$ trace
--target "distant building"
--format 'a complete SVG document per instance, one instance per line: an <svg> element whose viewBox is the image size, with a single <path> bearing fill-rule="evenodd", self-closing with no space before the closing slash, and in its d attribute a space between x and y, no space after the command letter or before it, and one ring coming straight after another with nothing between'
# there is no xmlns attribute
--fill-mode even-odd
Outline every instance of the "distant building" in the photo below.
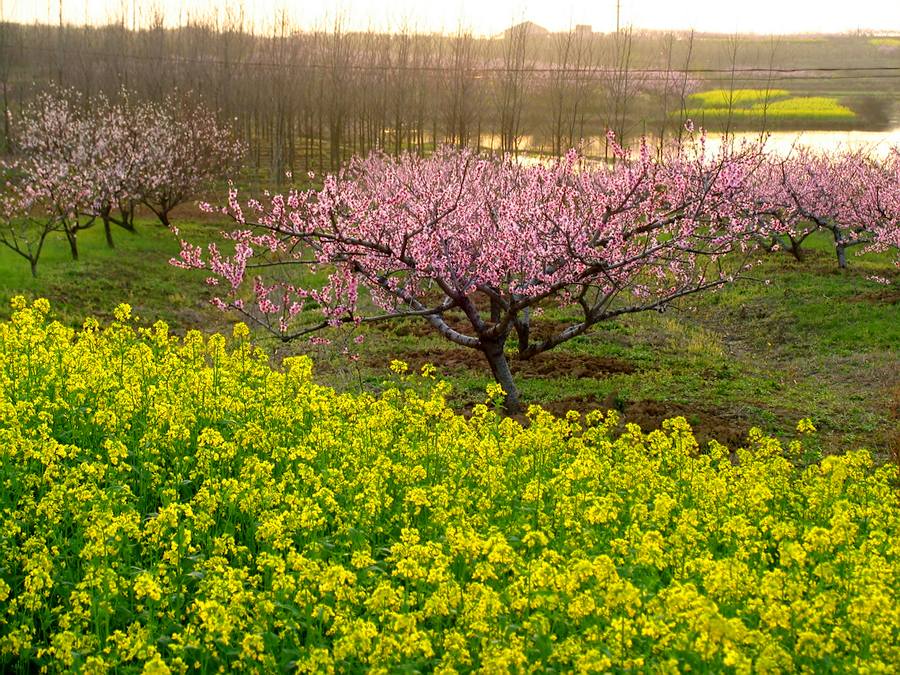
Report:
<svg viewBox="0 0 900 675"><path fill-rule="evenodd" d="M541 26L530 21L524 21L507 29L494 38L507 39L523 33L530 37L542 37L550 34L549 30Z"/></svg>
<svg viewBox="0 0 900 675"><path fill-rule="evenodd" d="M580 24L575 26L574 30L575 34L584 35L589 35L593 34L592 25L584 24Z"/></svg>

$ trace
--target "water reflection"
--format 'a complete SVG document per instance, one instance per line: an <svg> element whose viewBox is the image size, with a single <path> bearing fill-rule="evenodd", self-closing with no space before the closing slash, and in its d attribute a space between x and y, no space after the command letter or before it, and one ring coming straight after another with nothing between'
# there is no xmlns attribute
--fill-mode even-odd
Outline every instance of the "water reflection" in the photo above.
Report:
<svg viewBox="0 0 900 675"><path fill-rule="evenodd" d="M837 152L843 150L866 150L877 156L886 156L892 147L900 147L900 127L882 131L840 130L775 131L766 135L766 149L779 156L788 155L796 146L804 146L823 152ZM540 143L532 135L523 135L518 139L519 161L525 164L544 162L553 158L552 151L546 143ZM601 160L608 155L606 137L594 136L583 140L584 157ZM739 144L744 141L757 141L761 135L757 132L737 132L729 135L727 141ZM499 151L500 145L499 136L484 134L481 138L481 149ZM707 139L707 147L710 153L716 153L725 141L722 135L710 133ZM658 138L650 137L651 146L657 146ZM636 146L639 141L635 140L631 144Z"/></svg>
<svg viewBox="0 0 900 675"><path fill-rule="evenodd" d="M877 156L886 156L892 147L900 147L900 127L885 131L829 131L813 130L801 132L771 132L766 139L766 148L772 153L783 156L789 154L794 147L799 146L809 147L821 152L835 152L843 150L866 150ZM732 136L737 141L758 139L760 134L746 133L737 133ZM721 147L722 137L710 137L708 144L711 150L716 151Z"/></svg>

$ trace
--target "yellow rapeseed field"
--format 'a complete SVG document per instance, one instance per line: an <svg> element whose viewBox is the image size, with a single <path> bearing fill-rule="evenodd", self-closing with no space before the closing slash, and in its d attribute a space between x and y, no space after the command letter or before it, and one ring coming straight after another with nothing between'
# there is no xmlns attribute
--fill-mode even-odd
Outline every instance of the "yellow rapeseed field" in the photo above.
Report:
<svg viewBox="0 0 900 675"><path fill-rule="evenodd" d="M894 672L900 660L900 520L894 467L875 467L867 451L854 451L799 469L800 440L784 446L753 431L745 449L700 448L682 417L649 434L631 425L619 436L615 414L559 419L533 407L526 427L495 414L496 387L467 420L446 406L447 385L394 364L393 383L380 396L339 394L313 382L311 360L298 356L275 370L239 323L232 338L191 332L179 340L162 323L138 329L124 304L108 328L90 320L77 332L48 319L48 302L16 299L13 319L0 325L0 665L6 671L167 672L636 672ZM797 434L815 433L804 419Z"/></svg>
<svg viewBox="0 0 900 675"><path fill-rule="evenodd" d="M731 120L738 122L767 120L774 123L806 120L811 123L853 121L856 117L856 113L848 107L839 103L836 98L819 96L792 96L787 90L741 89L731 91L723 89L718 89L690 95L688 102L691 107L680 114L699 122L709 122Z"/></svg>

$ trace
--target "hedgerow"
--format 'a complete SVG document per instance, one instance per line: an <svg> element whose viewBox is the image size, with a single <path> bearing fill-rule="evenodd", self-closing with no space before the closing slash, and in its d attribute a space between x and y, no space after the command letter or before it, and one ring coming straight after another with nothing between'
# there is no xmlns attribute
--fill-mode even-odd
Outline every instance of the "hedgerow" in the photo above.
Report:
<svg viewBox="0 0 900 675"><path fill-rule="evenodd" d="M573 671L891 671L900 660L900 507L893 489L895 469L875 466L867 451L854 451L800 467L801 440L784 445L753 430L746 447L732 451L715 442L700 449L683 417L647 434L631 424L620 435L615 413L557 418L533 406L525 426L495 412L503 395L494 384L468 420L447 408L447 384L407 373L401 363L382 395L340 394L313 382L311 360L294 356L275 369L239 323L231 338L190 332L180 340L163 323L139 329L124 304L107 328L90 319L79 332L49 320L46 300L29 306L19 297L13 319L0 328L0 667L155 673L238 669L252 672Z"/></svg>

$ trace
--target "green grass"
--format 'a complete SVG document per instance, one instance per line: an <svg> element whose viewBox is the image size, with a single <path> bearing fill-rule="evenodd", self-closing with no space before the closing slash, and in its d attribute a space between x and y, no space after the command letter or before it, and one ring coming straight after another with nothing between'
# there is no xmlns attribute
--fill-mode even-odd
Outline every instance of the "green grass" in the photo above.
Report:
<svg viewBox="0 0 900 675"><path fill-rule="evenodd" d="M37 278L32 278L27 262L6 248L0 249L0 318L7 319L10 314L9 298L18 294L34 297L44 296L52 299L55 313L69 325L77 326L88 316L109 317L117 302L127 302L133 305L137 314L150 320L163 319L176 328L224 325L223 317L208 304L212 293L200 280L168 264L169 259L179 252L179 242L172 233L155 222L145 221L137 225L138 232L134 234L121 230L113 230L115 250L106 245L102 228L94 227L79 233L79 261L72 261L66 240L61 236L49 238L38 264ZM181 226L183 236L191 240L206 239L216 234L215 226L189 224Z"/></svg>
<svg viewBox="0 0 900 675"><path fill-rule="evenodd" d="M827 451L862 445L886 453L898 430L890 406L900 404L900 296L897 292L900 276L887 255L851 256L850 270L838 271L827 237L812 237L803 263L782 254L770 255L751 273L759 281L741 281L722 291L692 300L663 314L643 314L608 323L533 361L531 374L517 377L524 402L545 405L555 411L619 408L626 418L650 426L666 415L685 415L704 439L716 437L734 442L755 424L769 433L787 435L800 417L811 416L820 428L819 441ZM0 252L0 318L8 318L10 296L49 297L56 315L75 327L88 315L107 317L118 302L129 302L146 324L162 318L179 332L192 328L223 331L235 317L224 316L210 306L211 289L203 283L203 274L176 269L167 262L179 249L171 233L148 222L139 224L139 234L116 233L116 251L107 249L100 230L87 230L80 241L82 260L72 263L64 240L53 240L41 261L37 280L31 278L26 264L8 252ZM416 319L368 328L358 363L349 361L332 347L315 347L305 343L282 344L259 335L276 360L296 352L313 355L319 380L346 390L377 390L384 381L390 360L398 358L417 366L432 361L453 385L452 405L464 410L481 400L490 374L478 353L454 347ZM185 237L197 243L216 235L215 224L179 224ZM570 316L550 306L541 321L565 322ZM893 279L893 287L884 287L865 278L872 274Z"/></svg>

